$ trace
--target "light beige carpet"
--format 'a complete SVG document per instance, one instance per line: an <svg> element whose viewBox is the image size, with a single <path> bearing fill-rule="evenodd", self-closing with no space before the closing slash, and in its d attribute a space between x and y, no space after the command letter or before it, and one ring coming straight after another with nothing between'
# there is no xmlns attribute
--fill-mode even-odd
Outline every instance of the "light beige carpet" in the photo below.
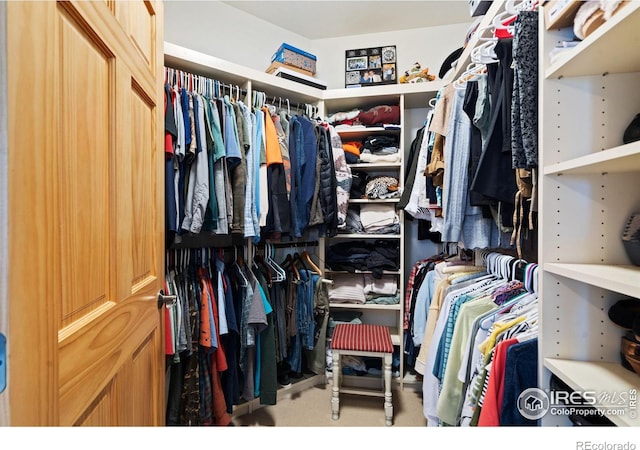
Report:
<svg viewBox="0 0 640 450"><path fill-rule="evenodd" d="M331 414L331 387L327 385L319 385L296 394L292 394L290 398L279 399L277 405L265 406L233 419L234 426L304 427L385 427L385 421L383 403L383 398L344 394L340 395L340 418L332 421ZM413 387L406 388L402 391L398 388L393 389L394 427L426 427L426 420L423 415L421 391Z"/></svg>

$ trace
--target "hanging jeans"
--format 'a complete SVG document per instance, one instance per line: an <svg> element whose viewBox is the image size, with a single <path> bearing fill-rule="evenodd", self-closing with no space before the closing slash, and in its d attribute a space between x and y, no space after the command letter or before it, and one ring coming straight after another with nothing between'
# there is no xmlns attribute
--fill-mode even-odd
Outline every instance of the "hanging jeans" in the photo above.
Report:
<svg viewBox="0 0 640 450"><path fill-rule="evenodd" d="M292 372L302 372L302 349L313 349L314 345L315 323L313 313L315 284L320 276L306 270L300 270L300 281L295 285L296 291L296 307L295 311L296 325L296 335L291 338L291 348L288 360Z"/></svg>

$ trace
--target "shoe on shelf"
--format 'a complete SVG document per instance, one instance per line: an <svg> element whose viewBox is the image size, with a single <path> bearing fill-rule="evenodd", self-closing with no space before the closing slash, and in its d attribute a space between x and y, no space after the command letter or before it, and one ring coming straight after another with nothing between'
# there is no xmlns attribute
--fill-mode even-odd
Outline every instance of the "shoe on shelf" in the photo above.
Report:
<svg viewBox="0 0 640 450"><path fill-rule="evenodd" d="M640 343L640 315L637 315L634 319L632 324L632 328L631 331L632 331L636 341Z"/></svg>
<svg viewBox="0 0 640 450"><path fill-rule="evenodd" d="M611 321L617 325L629 330L633 328L634 319L640 316L640 300L633 298L626 298L616 302L616 303L609 308L608 315Z"/></svg>

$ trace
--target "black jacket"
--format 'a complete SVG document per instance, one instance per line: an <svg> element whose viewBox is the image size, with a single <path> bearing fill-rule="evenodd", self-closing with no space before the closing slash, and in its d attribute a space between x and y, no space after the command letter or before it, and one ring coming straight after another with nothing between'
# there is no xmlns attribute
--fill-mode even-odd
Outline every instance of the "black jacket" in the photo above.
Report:
<svg viewBox="0 0 640 450"><path fill-rule="evenodd" d="M329 132L322 124L317 127L317 153L318 157L321 161L320 172L320 185L319 194L320 202L324 218L325 230L324 235L329 236L334 236L337 232L338 221L337 214L337 202L336 191L337 187L331 143Z"/></svg>

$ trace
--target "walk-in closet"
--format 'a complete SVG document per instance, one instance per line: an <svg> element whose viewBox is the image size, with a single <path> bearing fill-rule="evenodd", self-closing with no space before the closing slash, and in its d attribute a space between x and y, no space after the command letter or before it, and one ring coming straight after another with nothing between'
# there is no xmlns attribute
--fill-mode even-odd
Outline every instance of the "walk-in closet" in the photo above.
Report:
<svg viewBox="0 0 640 450"><path fill-rule="evenodd" d="M640 112L639 76L640 2L614 0L370 1L89 1L0 2L0 390L1 427L372 427L390 431L412 426L427 443L430 429L605 426L620 429L638 426L637 393L640 388L640 200L634 186L639 168Z"/></svg>

